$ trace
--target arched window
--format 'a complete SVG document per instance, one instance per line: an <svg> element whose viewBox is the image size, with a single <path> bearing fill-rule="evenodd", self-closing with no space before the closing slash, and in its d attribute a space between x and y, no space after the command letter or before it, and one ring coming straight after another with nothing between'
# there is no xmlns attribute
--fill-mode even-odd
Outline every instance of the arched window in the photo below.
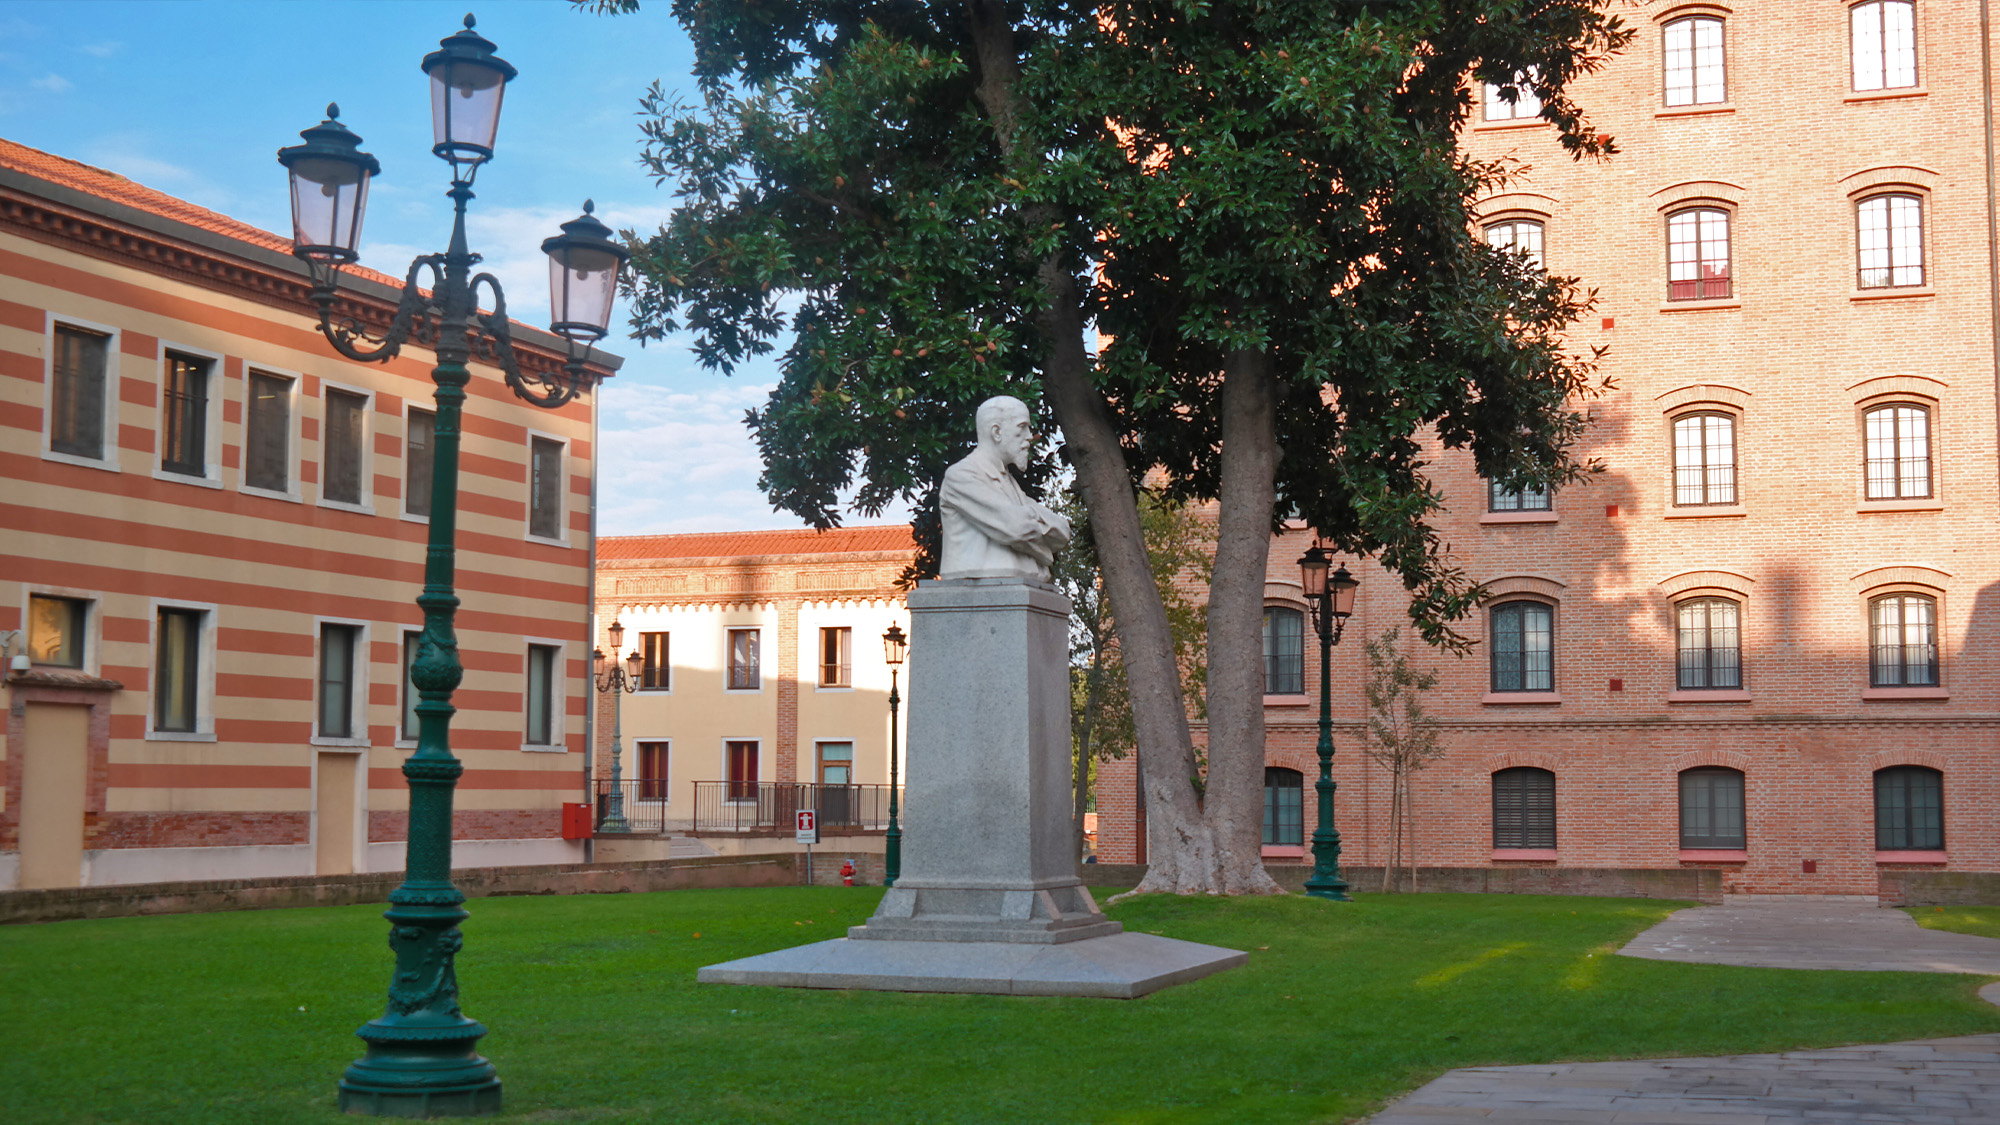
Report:
<svg viewBox="0 0 2000 1125"><path fill-rule="evenodd" d="M1555 775L1549 770L1531 767L1516 767L1498 771L1492 775L1492 805L1493 847L1497 849L1553 849L1556 845L1555 818Z"/></svg>
<svg viewBox="0 0 2000 1125"><path fill-rule="evenodd" d="M1865 486L1867 499L1893 499L1926 498L1932 495L1930 412L1927 407L1914 403L1902 402L1874 406L1864 412Z"/></svg>
<svg viewBox="0 0 2000 1125"><path fill-rule="evenodd" d="M1903 593L1874 598L1870 603L1871 643L1870 684L1874 687L1912 686L1936 686L1940 683L1935 599L1921 594Z"/></svg>
<svg viewBox="0 0 2000 1125"><path fill-rule="evenodd" d="M1746 847L1744 796L1744 775L1738 770L1719 767L1700 767L1680 773L1680 848L1685 849L1714 849L1741 850Z"/></svg>
<svg viewBox="0 0 2000 1125"><path fill-rule="evenodd" d="M1720 103L1727 99L1723 19L1711 16L1692 16L1668 22L1663 29L1663 79L1665 104L1670 107Z"/></svg>
<svg viewBox="0 0 2000 1125"><path fill-rule="evenodd" d="M1669 301L1729 298L1732 294L1731 277L1730 212L1717 207L1694 207L1674 212L1668 216L1668 247Z"/></svg>
<svg viewBox="0 0 2000 1125"><path fill-rule="evenodd" d="M1875 775L1876 849L1941 851L1944 847L1942 808L1942 774L1938 770L1916 766L1899 766L1878 770Z"/></svg>
<svg viewBox="0 0 2000 1125"><path fill-rule="evenodd" d="M1303 776L1299 771L1281 767L1265 767L1265 795L1262 842L1266 845L1294 846L1303 844Z"/></svg>
<svg viewBox="0 0 2000 1125"><path fill-rule="evenodd" d="M1735 416L1719 412L1700 412L1679 416L1673 420L1674 468L1674 505L1681 506L1731 505L1737 503Z"/></svg>
<svg viewBox="0 0 2000 1125"><path fill-rule="evenodd" d="M1281 606L1266 606L1262 630L1262 639L1265 670L1265 693L1271 695L1304 694L1303 614L1299 610Z"/></svg>
<svg viewBox="0 0 2000 1125"><path fill-rule="evenodd" d="M1923 207L1921 197L1911 193L1892 193L1872 196L1859 201L1856 207L1857 230L1858 288L1921 287L1925 282L1923 235Z"/></svg>
<svg viewBox="0 0 2000 1125"><path fill-rule="evenodd" d="M1850 8L1852 87L1857 92L1914 87L1918 79L1915 25L1915 3L1911 0L1871 0Z"/></svg>
<svg viewBox="0 0 2000 1125"><path fill-rule="evenodd" d="M1738 690L1743 686L1740 645L1740 616L1738 603L1719 597L1689 599L1677 604L1677 688L1683 690Z"/></svg>
<svg viewBox="0 0 2000 1125"><path fill-rule="evenodd" d="M1543 264L1543 246L1544 226L1541 222L1525 219L1515 219L1490 223L1483 230L1489 245L1502 250L1508 250L1518 254L1539 269Z"/></svg>
<svg viewBox="0 0 2000 1125"><path fill-rule="evenodd" d="M1491 610L1489 645L1492 692L1553 692L1553 607L1545 603L1532 601L1514 601L1497 605Z"/></svg>

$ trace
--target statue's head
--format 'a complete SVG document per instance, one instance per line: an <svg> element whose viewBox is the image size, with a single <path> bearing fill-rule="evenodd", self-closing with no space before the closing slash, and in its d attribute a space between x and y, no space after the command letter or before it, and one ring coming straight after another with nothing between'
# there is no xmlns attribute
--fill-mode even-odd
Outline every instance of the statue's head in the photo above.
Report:
<svg viewBox="0 0 2000 1125"><path fill-rule="evenodd" d="M1024 470L1028 468L1028 454L1035 436L1030 427L1028 409L1023 402L1010 396L995 396L984 401L977 409L975 419L980 444L997 452L1005 463Z"/></svg>

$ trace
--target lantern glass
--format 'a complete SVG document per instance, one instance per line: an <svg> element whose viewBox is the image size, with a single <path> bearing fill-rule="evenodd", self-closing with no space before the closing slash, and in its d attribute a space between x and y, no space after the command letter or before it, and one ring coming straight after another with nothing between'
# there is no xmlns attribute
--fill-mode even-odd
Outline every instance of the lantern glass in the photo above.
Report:
<svg viewBox="0 0 2000 1125"><path fill-rule="evenodd" d="M1316 543L1299 560L1303 590L1307 598L1317 598L1325 595L1327 588L1329 564L1328 554Z"/></svg>
<svg viewBox="0 0 2000 1125"><path fill-rule="evenodd" d="M370 178L369 169L347 161L323 157L299 159L290 169L295 244L308 256L322 261L355 261Z"/></svg>
<svg viewBox="0 0 2000 1125"><path fill-rule="evenodd" d="M492 157L508 73L482 60L447 58L430 68L435 152L453 163L455 170L474 167Z"/></svg>
<svg viewBox="0 0 2000 1125"><path fill-rule="evenodd" d="M624 628L621 621L615 618L607 631L610 644L614 652L622 648L622 642L624 634Z"/></svg>
<svg viewBox="0 0 2000 1125"><path fill-rule="evenodd" d="M899 625L892 624L887 632L883 635L885 662L892 667L897 666L904 662L907 651L907 639Z"/></svg>
<svg viewBox="0 0 2000 1125"><path fill-rule="evenodd" d="M572 340L593 341L602 338L608 330L622 258L610 251L587 247L567 246L550 252L550 287L553 331Z"/></svg>
<svg viewBox="0 0 2000 1125"><path fill-rule="evenodd" d="M629 682L636 684L643 671L643 656L639 651L635 650L626 656L625 663Z"/></svg>
<svg viewBox="0 0 2000 1125"><path fill-rule="evenodd" d="M1328 580L1328 590L1332 599L1332 616L1339 618L1346 618L1352 615L1358 583L1351 575L1343 564Z"/></svg>
<svg viewBox="0 0 2000 1125"><path fill-rule="evenodd" d="M603 670L604 656L603 652L599 649L593 648L591 655L591 672L593 677L600 676Z"/></svg>

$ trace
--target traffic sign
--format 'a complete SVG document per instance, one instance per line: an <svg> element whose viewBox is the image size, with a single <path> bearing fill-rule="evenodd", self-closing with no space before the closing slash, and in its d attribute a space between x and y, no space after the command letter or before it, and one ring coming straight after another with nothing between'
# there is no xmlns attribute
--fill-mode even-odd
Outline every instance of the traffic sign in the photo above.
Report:
<svg viewBox="0 0 2000 1125"><path fill-rule="evenodd" d="M796 813L796 843L810 845L820 842L816 811L812 809L798 809Z"/></svg>

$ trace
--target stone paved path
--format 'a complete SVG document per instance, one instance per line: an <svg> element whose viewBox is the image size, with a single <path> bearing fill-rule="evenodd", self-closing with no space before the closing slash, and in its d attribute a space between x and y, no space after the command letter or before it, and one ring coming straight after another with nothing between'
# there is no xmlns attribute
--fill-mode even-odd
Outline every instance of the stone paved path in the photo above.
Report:
<svg viewBox="0 0 2000 1125"><path fill-rule="evenodd" d="M1561 1125L1599 1122L1620 1125L1831 1125L1851 1123L1907 1123L1911 1125L1995 1125L2000 1122L2000 1033L1932 1040L1773 1054L1459 1069L1401 1099L1370 1120L1372 1125ZM1920 929L1904 912L1878 909L1872 903L1795 901L1790 903L1736 903L1681 911L1635 938L1621 953L1655 959L1790 968L1959 972L2000 975L2000 941ZM1982 988L1981 997L2000 1005L2000 982Z"/></svg>

